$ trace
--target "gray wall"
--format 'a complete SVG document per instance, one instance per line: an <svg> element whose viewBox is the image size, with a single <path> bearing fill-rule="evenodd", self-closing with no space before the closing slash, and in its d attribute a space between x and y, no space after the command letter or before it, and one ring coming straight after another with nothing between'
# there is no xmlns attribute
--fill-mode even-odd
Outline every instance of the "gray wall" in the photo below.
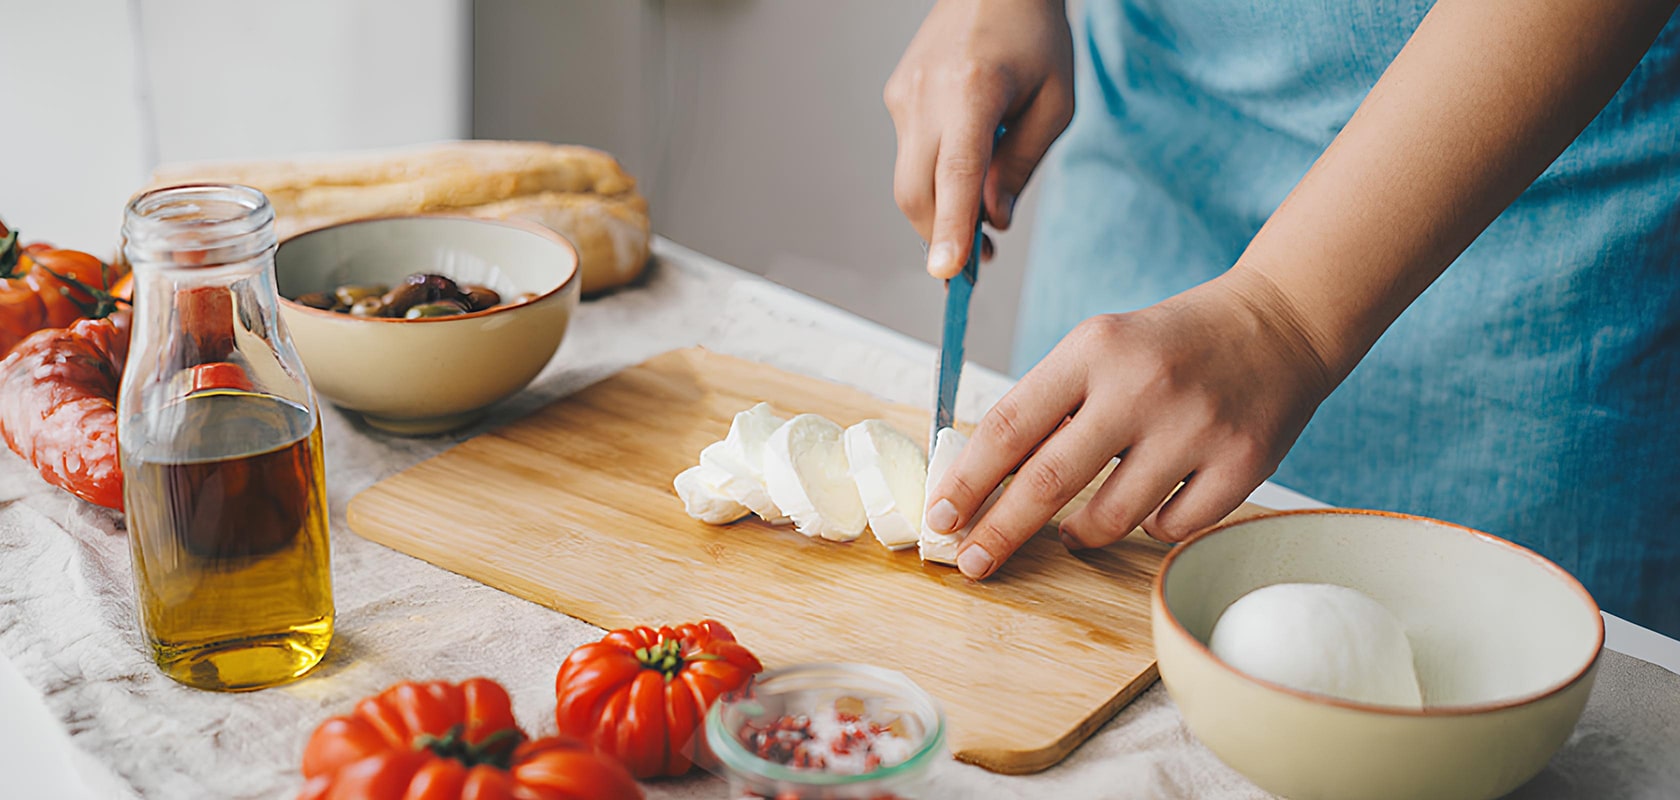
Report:
<svg viewBox="0 0 1680 800"><path fill-rule="evenodd" d="M931 3L927 0L643 0L635 2L476 0L474 20L473 134L485 138L530 138L598 146L616 154L639 179L652 204L655 230L671 239L927 341L937 338L943 288L923 271L921 241L896 209L891 190L895 137L880 89ZM1030 190L1021 202L1016 229L999 240L999 256L982 271L969 340L969 357L986 366L1006 369L1033 202Z"/></svg>

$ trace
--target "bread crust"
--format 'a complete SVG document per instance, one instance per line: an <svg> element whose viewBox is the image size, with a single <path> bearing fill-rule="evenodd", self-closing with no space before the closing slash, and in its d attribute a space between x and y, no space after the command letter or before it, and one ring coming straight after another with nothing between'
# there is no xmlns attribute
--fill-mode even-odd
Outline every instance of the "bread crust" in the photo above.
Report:
<svg viewBox="0 0 1680 800"><path fill-rule="evenodd" d="M434 213L466 214L479 217L525 219L549 228L568 238L579 251L583 293L592 294L629 283L642 273L648 258L651 232L646 200L637 192L635 181L609 153L583 146L528 142L475 140L437 143L422 146L270 160L178 163L158 167L148 188L197 182L239 183L263 190L275 208L277 233L282 237L358 218Z"/></svg>

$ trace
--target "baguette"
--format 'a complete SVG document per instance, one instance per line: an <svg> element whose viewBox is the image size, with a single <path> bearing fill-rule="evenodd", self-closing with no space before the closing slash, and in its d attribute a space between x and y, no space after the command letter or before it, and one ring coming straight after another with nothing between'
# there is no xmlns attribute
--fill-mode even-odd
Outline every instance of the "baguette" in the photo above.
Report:
<svg viewBox="0 0 1680 800"><path fill-rule="evenodd" d="M636 190L635 181L611 155L589 147L532 142L460 141L414 147L265 161L180 163L161 166L153 174L150 188L196 182L239 183L263 190L274 206L279 238L354 219L410 214L447 213L499 219L523 219L548 227L569 239L578 250L583 293L592 294L629 283L639 277L648 259L650 231L646 200Z"/></svg>

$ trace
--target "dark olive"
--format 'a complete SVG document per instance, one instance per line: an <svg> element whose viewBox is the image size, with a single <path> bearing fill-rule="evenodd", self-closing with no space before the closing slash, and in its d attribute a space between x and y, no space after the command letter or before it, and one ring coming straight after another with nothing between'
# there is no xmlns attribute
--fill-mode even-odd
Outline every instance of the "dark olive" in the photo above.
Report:
<svg viewBox="0 0 1680 800"><path fill-rule="evenodd" d="M350 315L368 317L377 317L384 315L385 305L382 297L374 296L369 296L356 301L349 309Z"/></svg>
<svg viewBox="0 0 1680 800"><path fill-rule="evenodd" d="M418 304L410 307L404 315L404 319L412 319L458 315L464 313L468 310L465 305L458 301L452 300L442 300L437 302Z"/></svg>
<svg viewBox="0 0 1680 800"><path fill-rule="evenodd" d="M461 292L456 282L449 277L433 273L415 273L405 278L405 284L423 286L429 291L428 300L457 299Z"/></svg>
<svg viewBox="0 0 1680 800"><path fill-rule="evenodd" d="M474 285L461 285L462 296L471 311L478 311L493 307L500 304L501 300L500 294L486 287Z"/></svg>
<svg viewBox="0 0 1680 800"><path fill-rule="evenodd" d="M337 304L337 298L330 292L311 292L296 297L294 301L306 306L319 309L330 310Z"/></svg>
<svg viewBox="0 0 1680 800"><path fill-rule="evenodd" d="M405 283L394 288L383 296L384 316L401 317L413 306L431 301L430 293L427 287L419 284Z"/></svg>
<svg viewBox="0 0 1680 800"><path fill-rule="evenodd" d="M376 297L384 294L388 291L388 287L384 285L346 285L337 287L335 294L340 304L347 307L352 307L359 301L368 297Z"/></svg>

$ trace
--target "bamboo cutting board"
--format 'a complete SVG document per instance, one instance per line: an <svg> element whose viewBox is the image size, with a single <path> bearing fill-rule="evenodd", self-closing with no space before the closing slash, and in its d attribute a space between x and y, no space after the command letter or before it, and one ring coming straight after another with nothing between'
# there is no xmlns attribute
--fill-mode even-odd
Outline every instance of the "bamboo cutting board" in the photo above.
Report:
<svg viewBox="0 0 1680 800"><path fill-rule="evenodd" d="M683 622L709 617L722 621L771 668L799 663L833 661L863 662L902 671L938 699L947 713L950 747L957 758L1000 773L1031 773L1055 764L1158 677L1150 639L1150 584L1166 549L1137 532L1108 549L1072 555L1059 542L1052 525L1022 548L993 579L975 584L948 567L921 564L914 550L891 553L865 535L854 543L836 545L750 520L719 528L690 520L670 487L673 476L696 462L699 449L726 434L732 415L763 399L784 413L818 412L844 425L881 417L919 440L927 431L927 410L884 403L864 392L698 349L669 352L381 482L351 500L349 526L361 536L604 628ZM440 506L417 499L466 495L476 502ZM1062 513L1085 503L1090 487Z"/></svg>

